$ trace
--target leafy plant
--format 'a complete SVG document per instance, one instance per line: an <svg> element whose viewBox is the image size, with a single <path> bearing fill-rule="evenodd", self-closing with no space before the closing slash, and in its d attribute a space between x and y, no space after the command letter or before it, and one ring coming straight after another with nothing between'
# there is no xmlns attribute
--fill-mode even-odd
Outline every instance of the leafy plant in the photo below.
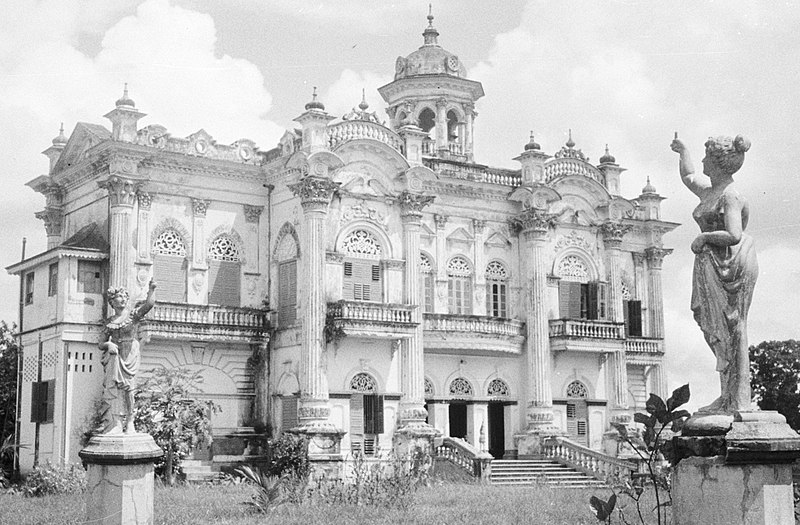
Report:
<svg viewBox="0 0 800 525"><path fill-rule="evenodd" d="M198 372L191 372L183 368L168 369L163 367L151 370L140 386L137 394L134 415L136 427L150 434L165 453L163 460L156 464L156 472L164 477L168 485L173 485L176 477L181 471L181 462L192 450L212 443L211 415L221 410L219 406L212 401L199 399L200 392L197 386L202 380Z"/></svg>
<svg viewBox="0 0 800 525"><path fill-rule="evenodd" d="M269 513L282 503L285 499L282 493L281 477L267 475L259 468L252 468L249 466L243 466L234 470L255 487L256 491L250 503L253 506L261 513Z"/></svg>
<svg viewBox="0 0 800 525"><path fill-rule="evenodd" d="M48 461L46 464L35 467L26 477L22 487L22 492L25 496L34 497L63 494L77 494L83 492L86 487L86 475L84 469L78 465L59 466Z"/></svg>
<svg viewBox="0 0 800 525"><path fill-rule="evenodd" d="M590 505L600 523L611 523L611 516L616 505L617 495L612 493L607 502L593 496L590 499Z"/></svg>
<svg viewBox="0 0 800 525"><path fill-rule="evenodd" d="M259 445L263 459L259 461L258 466L270 476L282 477L287 476L292 476L302 479L306 479L310 471L310 465L307 452L307 438L303 435L284 433L278 437L262 439Z"/></svg>
<svg viewBox="0 0 800 525"><path fill-rule="evenodd" d="M797 388L800 381L800 341L794 340L784 341L765 341L749 348L750 362L750 382L754 399L762 410L775 410L786 417L787 423L796 431L800 430L800 393Z"/></svg>
<svg viewBox="0 0 800 525"><path fill-rule="evenodd" d="M641 507L641 501L647 484L652 484L656 501L655 509L659 525L666 523L666 515L664 507L671 505L670 484L668 469L661 466L662 458L667 460L670 464L674 464L669 442L661 439L665 431L677 433L681 430L685 421L691 414L687 411L679 408L690 400L690 385L686 384L675 390L666 402L655 394L651 394L645 405L647 414L639 413L634 414L634 421L644 426L641 436L628 430L624 424L612 423L622 440L628 443L646 466L647 472L616 483L616 489L630 498L635 502L637 514L640 522L645 523ZM593 496L589 503L595 511L596 516L600 522L611 523L611 514L614 504L606 514L607 507L612 501L605 502ZM619 511L620 518L624 523L628 523L621 508ZM662 502L664 495L670 498ZM598 506L598 502L604 505Z"/></svg>
<svg viewBox="0 0 800 525"><path fill-rule="evenodd" d="M332 344L336 345L340 340L346 336L346 332L338 319L338 314L343 307L344 300L339 300L334 307L328 307L326 314L325 323L323 332L326 344Z"/></svg>
<svg viewBox="0 0 800 525"><path fill-rule="evenodd" d="M17 389L18 385L17 362L19 351L14 335L15 325L9 327L5 321L0 321L0 443L4 444L0 452L0 487L4 484L12 474L15 465L16 449L9 448L14 439L16 420Z"/></svg>

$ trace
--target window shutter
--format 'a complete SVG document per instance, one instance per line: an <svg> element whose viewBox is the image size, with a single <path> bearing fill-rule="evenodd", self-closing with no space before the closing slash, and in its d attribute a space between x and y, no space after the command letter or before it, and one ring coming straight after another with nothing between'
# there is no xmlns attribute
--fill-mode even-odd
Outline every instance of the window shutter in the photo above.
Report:
<svg viewBox="0 0 800 525"><path fill-rule="evenodd" d="M375 395L363 395L364 433L365 435L374 434L375 422Z"/></svg>
<svg viewBox="0 0 800 525"><path fill-rule="evenodd" d="M364 414L364 394L358 393L351 394L350 407L350 431L351 435L359 436L363 436L365 427Z"/></svg>
<svg viewBox="0 0 800 525"><path fill-rule="evenodd" d="M597 284L597 301L598 319L608 319L608 292L607 283L599 282Z"/></svg>
<svg viewBox="0 0 800 525"><path fill-rule="evenodd" d="M464 306L463 313L471 315L473 310L472 307L472 292L471 279L470 277L463 278L464 288L464 298L463 296Z"/></svg>
<svg viewBox="0 0 800 525"><path fill-rule="evenodd" d="M590 282L585 285L587 290L587 318L594 320L598 319L598 282Z"/></svg>
<svg viewBox="0 0 800 525"><path fill-rule="evenodd" d="M628 335L633 336L642 336L642 324L641 305L641 301L636 300L634 301L628 301L628 328L629 332Z"/></svg>
<svg viewBox="0 0 800 525"><path fill-rule="evenodd" d="M296 320L297 274L297 268L296 261L292 261L284 262L279 265L278 302L279 326L284 327L290 325Z"/></svg>
<svg viewBox="0 0 800 525"><path fill-rule="evenodd" d="M626 335L630 335L630 312L629 301L623 301L623 314L624 326Z"/></svg>
<svg viewBox="0 0 800 525"><path fill-rule="evenodd" d="M373 434L380 434L384 433L384 397L381 395L375 395L374 398L375 399L373 409L374 407L373 418Z"/></svg>
<svg viewBox="0 0 800 525"><path fill-rule="evenodd" d="M379 282L381 281L381 277L380 266L378 265L372 265L371 270L371 275L372 281Z"/></svg>
<svg viewBox="0 0 800 525"><path fill-rule="evenodd" d="M53 422L54 418L55 398L55 380L52 380L45 382L44 387L46 394L45 406L43 408L44 416L44 422Z"/></svg>
<svg viewBox="0 0 800 525"><path fill-rule="evenodd" d="M186 299L187 269L187 262L185 258L176 256L166 255L158 255L154 257L153 272L153 278L158 284L158 295L160 300L175 302L184 302Z"/></svg>
<svg viewBox="0 0 800 525"><path fill-rule="evenodd" d="M40 382L31 382L31 414L30 419L31 423L35 423L40 421L39 413L41 400L40 399Z"/></svg>
<svg viewBox="0 0 800 525"><path fill-rule="evenodd" d="M298 399L297 397L284 397L281 399L282 405L282 413L281 417L282 421L281 430L285 432L298 426L298 419L297 415Z"/></svg>
<svg viewBox="0 0 800 525"><path fill-rule="evenodd" d="M353 275L353 263L351 262L345 262L344 265L344 276L349 277Z"/></svg>
<svg viewBox="0 0 800 525"><path fill-rule="evenodd" d="M365 301L370 301L371 299L371 294L370 285L368 284L362 284L362 300Z"/></svg>
<svg viewBox="0 0 800 525"><path fill-rule="evenodd" d="M239 262L212 260L209 264L209 304L214 304L237 307L241 305L240 296L240 281L241 275Z"/></svg>
<svg viewBox="0 0 800 525"><path fill-rule="evenodd" d="M559 284L559 310L561 318L570 319L580 318L581 308L581 283L569 281L561 281Z"/></svg>

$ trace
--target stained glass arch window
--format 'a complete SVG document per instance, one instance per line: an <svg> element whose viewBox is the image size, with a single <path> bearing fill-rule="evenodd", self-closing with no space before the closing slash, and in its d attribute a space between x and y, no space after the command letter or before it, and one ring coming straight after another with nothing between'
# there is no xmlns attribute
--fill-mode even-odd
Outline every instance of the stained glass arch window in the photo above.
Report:
<svg viewBox="0 0 800 525"><path fill-rule="evenodd" d="M362 372L363 373L358 373L350 380L350 390L358 392L373 393L378 391L377 381L370 374Z"/></svg>
<svg viewBox="0 0 800 525"><path fill-rule="evenodd" d="M509 397L509 389L508 385L504 380L499 378L494 378L489 384L487 388L487 395L490 397Z"/></svg>
<svg viewBox="0 0 800 525"><path fill-rule="evenodd" d="M466 378L462 377L457 377L451 381L449 388L450 395L457 397L472 397L474 394L474 390L470 382Z"/></svg>
<svg viewBox="0 0 800 525"><path fill-rule="evenodd" d="M566 394L568 398L588 398L588 389L581 381L575 380L568 385L566 390Z"/></svg>

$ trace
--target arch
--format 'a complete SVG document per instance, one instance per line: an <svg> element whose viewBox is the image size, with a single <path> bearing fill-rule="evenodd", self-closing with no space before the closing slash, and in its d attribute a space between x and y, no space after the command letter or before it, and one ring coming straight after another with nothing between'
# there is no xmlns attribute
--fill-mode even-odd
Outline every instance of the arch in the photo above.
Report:
<svg viewBox="0 0 800 525"><path fill-rule="evenodd" d="M242 256L241 243L236 242L229 234L223 233L215 238L209 245L208 252L208 259L232 262L241 262Z"/></svg>
<svg viewBox="0 0 800 525"><path fill-rule="evenodd" d="M458 376L451 380L448 387L448 393L451 397L460 398L469 398L474 397L475 391L471 382L466 378L462 376Z"/></svg>
<svg viewBox="0 0 800 525"><path fill-rule="evenodd" d="M436 267L434 260L428 253L421 251L420 254L420 272L424 274L429 273L435 273Z"/></svg>
<svg viewBox="0 0 800 525"><path fill-rule="evenodd" d="M371 374L364 372L358 372L350 380L348 385L350 391L353 391L365 393L378 393L378 384L376 379Z"/></svg>
<svg viewBox="0 0 800 525"><path fill-rule="evenodd" d="M164 217L154 228L151 233L151 239L158 239L166 230L173 230L178 233L187 247L191 245L192 238L190 232L185 225L173 217ZM155 243L154 241L151 245L151 253Z"/></svg>
<svg viewBox="0 0 800 525"><path fill-rule="evenodd" d="M599 271L593 257L585 250L579 247L572 246L564 249L554 260L552 274L567 281L588 282L599 280Z"/></svg>
<svg viewBox="0 0 800 525"><path fill-rule="evenodd" d="M384 386L379 374L376 370L371 367L361 365L350 370L346 375L344 385L344 390L348 392L357 391L367 393L376 393L385 391ZM353 386L360 385L372 384L374 389L369 391L365 390L356 390Z"/></svg>
<svg viewBox="0 0 800 525"><path fill-rule="evenodd" d="M485 271L485 279L495 281L508 281L510 278L510 273L506 264L498 259L493 259L488 262Z"/></svg>
<svg viewBox="0 0 800 525"><path fill-rule="evenodd" d="M207 238L208 246L206 252L208 257L217 260L224 260L245 263L244 250L244 243L239 233L231 225L220 225L213 230ZM223 237L227 239L223 242L225 246L220 245L218 248L223 248L231 245L232 250L228 256L231 257L235 252L237 259L211 257L212 245Z"/></svg>
<svg viewBox="0 0 800 525"><path fill-rule="evenodd" d="M281 395L293 395L300 392L300 388L299 379L296 373L285 370L279 378L277 383L276 394Z"/></svg>
<svg viewBox="0 0 800 525"><path fill-rule="evenodd" d="M435 397L435 389L433 381L430 378L426 377L424 379L424 397L427 399Z"/></svg>
<svg viewBox="0 0 800 525"><path fill-rule="evenodd" d="M577 399L585 399L589 398L589 390L587 386L581 381L576 379L572 381L566 386L565 390L565 394L567 398Z"/></svg>
<svg viewBox="0 0 800 525"><path fill-rule="evenodd" d="M460 254L452 257L448 260L446 268L447 274L448 276L461 277L471 277L474 273L474 268L472 262L466 257Z"/></svg>
<svg viewBox="0 0 800 525"><path fill-rule="evenodd" d="M335 244L337 253L353 256L380 259L394 259L392 245L387 235L373 224L364 220L357 220L350 223L340 231ZM363 231L367 236L361 235L359 239L350 239L350 235L357 231ZM371 243L376 243L379 247L379 251L374 248L370 248ZM351 246L350 250L346 249L346 241ZM354 249L357 251L350 251Z"/></svg>
<svg viewBox="0 0 800 525"><path fill-rule="evenodd" d="M165 229L153 240L151 253L154 257L157 254L185 258L187 255L187 249L186 244L180 232L174 228L170 227Z"/></svg>
<svg viewBox="0 0 800 525"><path fill-rule="evenodd" d="M278 232L273 253L273 261L278 262L300 258L300 247L299 238L293 225L286 221L281 227Z"/></svg>
<svg viewBox="0 0 800 525"><path fill-rule="evenodd" d="M510 397L510 389L508 383L504 380L498 377L491 380L488 384L486 390L486 395L491 398L506 398Z"/></svg>
<svg viewBox="0 0 800 525"><path fill-rule="evenodd" d="M427 105L420 105L414 113L417 124L424 132L429 133L433 129L435 129L436 123L436 111Z"/></svg>

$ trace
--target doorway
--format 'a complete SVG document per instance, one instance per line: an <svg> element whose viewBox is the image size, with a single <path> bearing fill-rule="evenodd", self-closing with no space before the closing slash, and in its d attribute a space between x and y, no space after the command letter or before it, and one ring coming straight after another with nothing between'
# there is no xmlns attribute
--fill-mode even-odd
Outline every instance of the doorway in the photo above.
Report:
<svg viewBox="0 0 800 525"><path fill-rule="evenodd" d="M465 439L467 436L467 407L466 403L451 402L449 405L449 422L450 436Z"/></svg>
<svg viewBox="0 0 800 525"><path fill-rule="evenodd" d="M585 399L570 399L567 403L567 430L569 439L583 445L588 446L589 441L588 436L588 407Z"/></svg>
<svg viewBox="0 0 800 525"><path fill-rule="evenodd" d="M496 459L502 459L505 451L504 446L505 433L504 416L504 404L501 402L489 402L488 407L488 429L489 453Z"/></svg>

